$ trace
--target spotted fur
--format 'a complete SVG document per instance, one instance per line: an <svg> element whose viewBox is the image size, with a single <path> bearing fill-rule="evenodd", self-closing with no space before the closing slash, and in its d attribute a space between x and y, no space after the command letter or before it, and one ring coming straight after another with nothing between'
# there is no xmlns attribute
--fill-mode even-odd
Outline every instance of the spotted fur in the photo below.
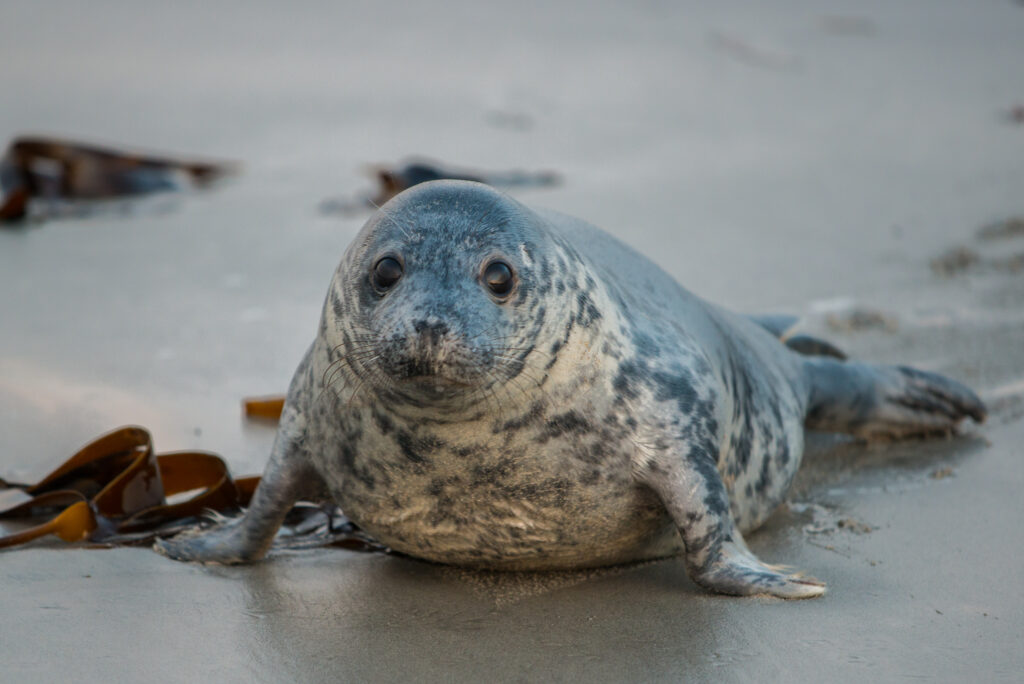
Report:
<svg viewBox="0 0 1024 684"><path fill-rule="evenodd" d="M530 210L486 186L467 182L427 183L400 194L373 217L346 252L326 297L319 333L293 380L268 472L246 517L226 529L161 546L172 557L219 562L246 562L263 554L292 501L325 490L358 525L395 550L437 562L507 569L584 567L685 553L688 573L698 584L723 593L803 597L821 594L823 585L765 565L748 551L741 534L758 526L782 500L801 461L805 417L832 429L860 431L866 426L898 432L953 425L965 415L983 416L979 401L957 383L924 374L803 357L791 352L759 324L717 308L690 294L646 259L589 224L562 215ZM507 301L494 298L481 283L482 268L495 257L510 264L518 280ZM385 255L403 263L403 277L383 294L371 285L371 269ZM862 384L849 392L842 383L849 372ZM944 402L922 398L930 389L939 389Z"/></svg>

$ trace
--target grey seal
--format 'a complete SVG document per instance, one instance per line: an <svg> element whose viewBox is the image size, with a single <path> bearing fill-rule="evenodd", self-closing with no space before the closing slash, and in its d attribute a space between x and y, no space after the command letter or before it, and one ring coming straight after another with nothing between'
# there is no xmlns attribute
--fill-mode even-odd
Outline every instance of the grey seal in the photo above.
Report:
<svg viewBox="0 0 1024 684"><path fill-rule="evenodd" d="M591 567L682 554L692 581L716 593L802 598L823 594L823 583L761 562L746 546L742 534L759 526L782 500L801 462L805 427L872 437L951 431L967 416L982 422L986 409L971 390L947 378L919 370L797 354L770 332L781 327L771 316L759 322L719 308L691 294L646 258L581 219L526 207L486 185L462 181L434 181L399 194L374 214L350 246L331 280L316 339L293 376L266 474L246 515L219 528L158 543L158 550L175 559L225 563L250 562L264 555L290 506L299 498L331 497L355 523L396 551L435 562L509 570Z"/></svg>

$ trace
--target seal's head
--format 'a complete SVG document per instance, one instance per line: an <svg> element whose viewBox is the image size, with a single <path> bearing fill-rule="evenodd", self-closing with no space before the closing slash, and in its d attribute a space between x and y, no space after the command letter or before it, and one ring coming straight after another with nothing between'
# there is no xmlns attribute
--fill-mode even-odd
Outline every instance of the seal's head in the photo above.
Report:
<svg viewBox="0 0 1024 684"><path fill-rule="evenodd" d="M419 185L395 197L372 217L347 252L335 276L324 314L325 332L345 366L367 389L408 403L431 404L474 402L530 373L538 339L554 317L543 302L558 260L539 216L485 184L461 181L438 181Z"/></svg>

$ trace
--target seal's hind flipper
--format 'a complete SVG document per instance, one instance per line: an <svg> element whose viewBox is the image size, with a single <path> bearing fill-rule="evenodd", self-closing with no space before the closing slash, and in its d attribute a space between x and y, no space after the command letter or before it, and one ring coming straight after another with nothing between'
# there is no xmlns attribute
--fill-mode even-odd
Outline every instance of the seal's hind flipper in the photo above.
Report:
<svg viewBox="0 0 1024 684"><path fill-rule="evenodd" d="M844 352L829 342L823 339L801 334L786 338L782 340L787 347L800 354L806 356L819 356L836 358L844 361L847 357Z"/></svg>
<svg viewBox="0 0 1024 684"><path fill-rule="evenodd" d="M783 314L772 314L770 315L750 315L749 318L772 334L793 351L806 356L823 356L846 360L846 354L828 341L808 335L795 333L799 322L799 317Z"/></svg>
<svg viewBox="0 0 1024 684"><path fill-rule="evenodd" d="M987 411L982 401L966 386L940 375L903 366L888 366L834 361L830 359L807 359L804 364L809 378L810 392L806 417L806 427L818 430L848 433L867 438L878 437L897 437L951 432L968 416L978 423L985 421Z"/></svg>
<svg viewBox="0 0 1024 684"><path fill-rule="evenodd" d="M783 340L794 332L799 322L799 317L786 314L753 314L746 317L751 320L769 332L777 338Z"/></svg>

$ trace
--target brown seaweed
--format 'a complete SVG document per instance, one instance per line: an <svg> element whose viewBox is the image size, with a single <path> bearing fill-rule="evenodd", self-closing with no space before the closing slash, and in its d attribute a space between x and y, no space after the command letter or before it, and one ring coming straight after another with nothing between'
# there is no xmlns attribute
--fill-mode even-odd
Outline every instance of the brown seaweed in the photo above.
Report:
<svg viewBox="0 0 1024 684"><path fill-rule="evenodd" d="M216 180L234 171L235 167L228 163L190 160L144 154L61 139L40 137L22 137L13 139L0 161L0 187L4 193L0 207L0 221L16 221L27 217L34 202L52 206L60 202L110 199L207 186Z"/></svg>
<svg viewBox="0 0 1024 684"><path fill-rule="evenodd" d="M421 183L437 180L462 180L478 182L504 189L535 187L551 187L561 183L561 178L557 173L549 171L529 172L519 170L501 171L487 171L448 166L431 160L414 158L406 160L395 165L376 165L368 167L369 174L378 182L374 194L365 194L352 199L334 198L323 201L320 208L322 212L348 214L380 206L402 191Z"/></svg>
<svg viewBox="0 0 1024 684"><path fill-rule="evenodd" d="M224 517L239 514L249 502L259 482L259 476L232 479L224 460L215 454L199 451L155 453L149 431L137 426L125 426L104 435L85 445L54 471L33 485L0 481L0 519L22 523L18 531L0 536L0 548L18 546L51 534L67 542L81 542L104 547L147 544L157 539L224 521ZM333 504L301 502L294 505L276 542L275 548L306 548L316 546L340 546L354 550L383 551L387 549L367 536Z"/></svg>
<svg viewBox="0 0 1024 684"><path fill-rule="evenodd" d="M279 419L283 409L285 398L283 395L272 395L263 397L251 397L243 400L243 409L246 417L257 419L275 421Z"/></svg>

